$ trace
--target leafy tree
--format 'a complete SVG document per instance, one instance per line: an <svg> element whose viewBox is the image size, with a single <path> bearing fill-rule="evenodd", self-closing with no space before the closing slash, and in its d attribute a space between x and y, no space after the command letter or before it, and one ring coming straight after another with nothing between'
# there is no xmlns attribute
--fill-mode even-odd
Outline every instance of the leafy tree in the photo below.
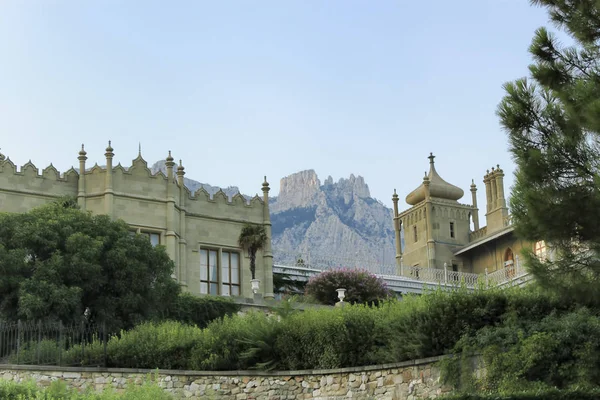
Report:
<svg viewBox="0 0 600 400"><path fill-rule="evenodd" d="M112 221L107 215L94 215L80 211L74 202L62 199L21 214L0 213L0 318L13 319L59 319L66 323L80 321L86 308L90 308L93 319L106 321L113 328L126 328L144 319L159 315L179 294L179 286L171 277L174 266L163 246L153 247L144 236L132 234L126 223L122 221Z"/></svg>
<svg viewBox="0 0 600 400"><path fill-rule="evenodd" d="M543 239L556 250L556 260L543 262L527 251L525 256L531 271L542 285L569 293L581 300L595 298L600 280L600 261L598 257L600 245L600 4L597 0L532 0L532 4L546 7L553 22L574 39L574 45L570 47L561 46L555 36L543 27L537 30L529 50L535 62L529 67L531 79L521 79L505 84L506 94L498 108L498 114L510 140L510 148L517 165L516 180L511 199L512 214L517 233L524 239L535 241Z"/></svg>
<svg viewBox="0 0 600 400"><path fill-rule="evenodd" d="M256 255L257 251L263 248L267 242L268 238L265 229L263 225L253 224L248 223L243 226L238 239L239 246L248 250L250 257L250 267L252 279L255 279L256 261Z"/></svg>

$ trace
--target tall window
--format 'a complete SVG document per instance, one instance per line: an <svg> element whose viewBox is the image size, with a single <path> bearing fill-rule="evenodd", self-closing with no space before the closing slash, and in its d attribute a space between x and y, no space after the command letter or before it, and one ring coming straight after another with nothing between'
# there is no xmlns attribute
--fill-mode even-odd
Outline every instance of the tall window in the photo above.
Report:
<svg viewBox="0 0 600 400"><path fill-rule="evenodd" d="M450 236L451 238L455 238L455 231L454 222L450 222Z"/></svg>
<svg viewBox="0 0 600 400"><path fill-rule="evenodd" d="M413 232L414 238L414 242L417 242L418 240L417 230L417 226L415 226L417 225L413 226Z"/></svg>
<svg viewBox="0 0 600 400"><path fill-rule="evenodd" d="M200 293L207 294L218 295L218 264L217 266L218 252L215 250L208 250L202 249L200 252Z"/></svg>
<svg viewBox="0 0 600 400"><path fill-rule="evenodd" d="M204 294L231 296L240 296L240 258L239 253L235 252L223 251L221 261L219 266L218 254L218 250L208 249L200 249L200 292ZM219 279L222 283L219 291Z"/></svg>
<svg viewBox="0 0 600 400"><path fill-rule="evenodd" d="M240 296L240 280L239 278L240 272L239 253L222 251L222 267L221 269L222 275L221 294L227 296L231 295L236 296Z"/></svg>
<svg viewBox="0 0 600 400"><path fill-rule="evenodd" d="M547 255L547 251L545 243L546 242L542 240L535 243L534 250L535 254L538 258L539 260L544 261L546 260Z"/></svg>

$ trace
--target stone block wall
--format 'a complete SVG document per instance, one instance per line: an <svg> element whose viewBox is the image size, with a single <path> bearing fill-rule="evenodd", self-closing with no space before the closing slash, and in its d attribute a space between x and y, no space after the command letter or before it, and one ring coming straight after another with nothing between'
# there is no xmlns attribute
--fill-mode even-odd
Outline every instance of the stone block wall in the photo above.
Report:
<svg viewBox="0 0 600 400"><path fill-rule="evenodd" d="M439 367L435 366L440 357L432 358L387 365L327 370L270 372L244 371L208 372L190 371L113 369L25 366L0 365L0 379L16 381L35 380L39 386L48 386L54 380L63 380L71 387L80 390L92 388L98 391L111 386L119 391L124 389L129 385L140 385L147 379L157 380L158 384L177 398L186 399L264 400L337 399L373 399L402 400L433 399L452 389L441 384Z"/></svg>

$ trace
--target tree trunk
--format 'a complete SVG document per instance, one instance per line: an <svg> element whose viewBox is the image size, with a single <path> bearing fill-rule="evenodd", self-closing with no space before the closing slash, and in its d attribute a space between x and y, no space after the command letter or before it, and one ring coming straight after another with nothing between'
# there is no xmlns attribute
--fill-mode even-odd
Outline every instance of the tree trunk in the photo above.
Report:
<svg viewBox="0 0 600 400"><path fill-rule="evenodd" d="M251 275L253 280L256 279L255 276L255 272L256 254L256 250L251 249L250 254L250 265Z"/></svg>

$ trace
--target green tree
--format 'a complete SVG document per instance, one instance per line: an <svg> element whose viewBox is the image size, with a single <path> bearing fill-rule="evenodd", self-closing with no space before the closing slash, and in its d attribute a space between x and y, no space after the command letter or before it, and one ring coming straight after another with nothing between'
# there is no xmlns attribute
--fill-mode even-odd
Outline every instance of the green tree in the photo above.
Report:
<svg viewBox="0 0 600 400"><path fill-rule="evenodd" d="M238 239L239 246L248 250L250 258L250 267L252 279L255 279L256 261L256 255L257 251L263 248L267 242L268 238L265 229L263 225L253 224L248 223L243 226Z"/></svg>
<svg viewBox="0 0 600 400"><path fill-rule="evenodd" d="M0 213L0 318L11 319L59 319L66 323L80 320L86 308L90 308L93 318L105 321L113 328L127 328L142 320L159 315L175 300L181 289L171 276L174 266L163 246L153 247L145 236L132 234L125 221L112 221L107 215L94 215L79 210L73 201L62 199L21 214Z"/></svg>
<svg viewBox="0 0 600 400"><path fill-rule="evenodd" d="M570 48L559 44L556 36L543 27L537 30L529 50L535 62L529 66L530 80L524 78L505 84L506 95L497 108L500 120L509 137L511 150L517 165L516 180L511 199L512 214L517 233L524 239L535 241L543 239L556 250L556 260L544 262L537 259L530 250L526 252L525 257L531 271L542 285L576 295L581 299L594 298L600 281L600 262L597 256L600 249L600 3L596 0L533 0L531 4L546 7L554 24L568 34L575 42Z"/></svg>

